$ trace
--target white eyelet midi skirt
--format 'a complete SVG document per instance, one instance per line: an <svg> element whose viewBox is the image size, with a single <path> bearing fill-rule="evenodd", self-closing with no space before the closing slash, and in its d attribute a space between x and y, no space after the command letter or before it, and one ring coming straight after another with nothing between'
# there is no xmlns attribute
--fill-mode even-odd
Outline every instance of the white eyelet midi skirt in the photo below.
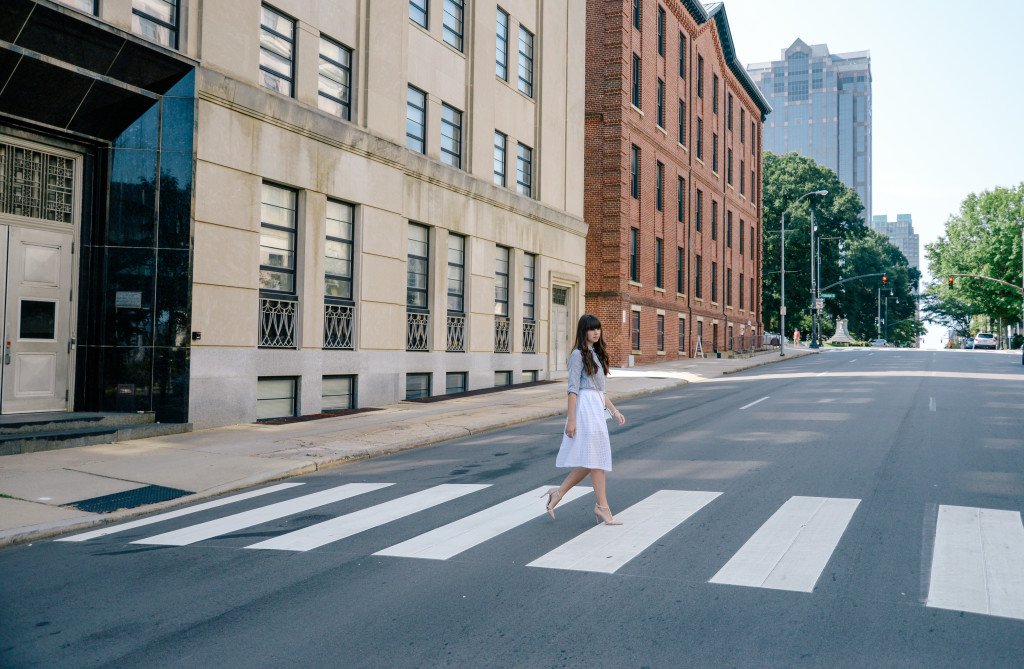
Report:
<svg viewBox="0 0 1024 669"><path fill-rule="evenodd" d="M562 468L581 467L611 471L612 467L609 436L604 411L603 393L590 389L582 389L577 396L575 421L577 430L575 438L570 438L564 433L556 461L556 466Z"/></svg>

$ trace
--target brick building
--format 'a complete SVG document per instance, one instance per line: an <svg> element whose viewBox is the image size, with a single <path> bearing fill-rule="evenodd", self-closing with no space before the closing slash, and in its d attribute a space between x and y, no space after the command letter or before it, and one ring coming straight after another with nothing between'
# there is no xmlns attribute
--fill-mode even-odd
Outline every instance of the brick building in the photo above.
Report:
<svg viewBox="0 0 1024 669"><path fill-rule="evenodd" d="M601 318L613 365L637 363L733 349L761 332L761 241L762 123L771 109L737 59L724 6L720 2L706 7L689 0L593 0L587 3L585 194L584 215L587 224L586 310Z"/></svg>

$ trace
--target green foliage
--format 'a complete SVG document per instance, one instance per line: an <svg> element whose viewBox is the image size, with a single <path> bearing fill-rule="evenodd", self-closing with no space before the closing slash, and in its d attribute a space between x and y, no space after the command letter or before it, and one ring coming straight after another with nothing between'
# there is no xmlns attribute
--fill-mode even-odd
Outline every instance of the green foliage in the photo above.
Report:
<svg viewBox="0 0 1024 669"><path fill-rule="evenodd" d="M944 236L926 246L926 254L932 275L943 281L952 274L973 274L995 278L1019 286L1022 282L1022 226L1024 222L1024 182L1013 188L998 187L980 194L969 194L961 204L959 213L948 219ZM950 293L947 299L937 301L929 317L941 323L960 319L961 307L971 314L1016 322L1021 319L1022 292L993 281L969 277L955 277L953 291L944 286L934 291Z"/></svg>
<svg viewBox="0 0 1024 669"><path fill-rule="evenodd" d="M809 334L811 318L803 312L810 306L811 272L810 228L812 206L820 244L822 287L862 274L886 273L889 280L884 294L893 293L888 305L889 323L900 323L889 329L889 341L908 345L917 333L923 332L923 324L913 320L916 310L914 293L920 280L920 272L910 266L904 255L882 235L867 228L862 220L863 206L855 190L844 185L833 171L795 153L780 155L764 152L763 205L764 236L762 302L766 329L775 332L779 330L780 284L780 232L782 212L791 206L786 216L786 281L787 331L797 328ZM826 298L822 328L824 337L833 335L837 319L848 318L851 336L866 340L876 337L875 317L878 313L880 277L867 277L846 282L825 291L837 294L835 298ZM825 196L812 195L791 207L803 194L817 190L828 190ZM882 317L885 318L885 305L882 301Z"/></svg>

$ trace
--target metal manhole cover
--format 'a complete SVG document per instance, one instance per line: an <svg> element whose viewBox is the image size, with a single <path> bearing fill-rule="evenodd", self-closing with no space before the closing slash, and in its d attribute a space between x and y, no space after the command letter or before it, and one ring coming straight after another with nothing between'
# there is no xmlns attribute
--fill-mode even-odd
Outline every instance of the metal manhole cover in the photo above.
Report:
<svg viewBox="0 0 1024 669"><path fill-rule="evenodd" d="M122 509L134 508L140 506L165 501L191 494L193 492L154 485L150 485L118 493L77 501L62 505L88 512L97 513L107 513Z"/></svg>

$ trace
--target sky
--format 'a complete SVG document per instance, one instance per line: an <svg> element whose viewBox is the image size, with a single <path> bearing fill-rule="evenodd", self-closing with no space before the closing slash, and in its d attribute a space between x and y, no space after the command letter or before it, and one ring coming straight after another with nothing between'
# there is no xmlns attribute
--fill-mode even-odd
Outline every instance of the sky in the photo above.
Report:
<svg viewBox="0 0 1024 669"><path fill-rule="evenodd" d="M990 0L985 3L917 0L841 2L834 0L724 0L738 58L744 65L781 59L780 52L798 38L809 44L826 44L831 53L870 50L872 79L872 164L873 213L894 220L897 214L912 214L915 231L921 236L921 271L929 278L924 246L943 235L945 223L968 194L1002 186L1013 186L1024 181L1024 132L1016 120L1024 106L1024 3L1017 0ZM929 344L937 343L940 330L930 328Z"/></svg>

